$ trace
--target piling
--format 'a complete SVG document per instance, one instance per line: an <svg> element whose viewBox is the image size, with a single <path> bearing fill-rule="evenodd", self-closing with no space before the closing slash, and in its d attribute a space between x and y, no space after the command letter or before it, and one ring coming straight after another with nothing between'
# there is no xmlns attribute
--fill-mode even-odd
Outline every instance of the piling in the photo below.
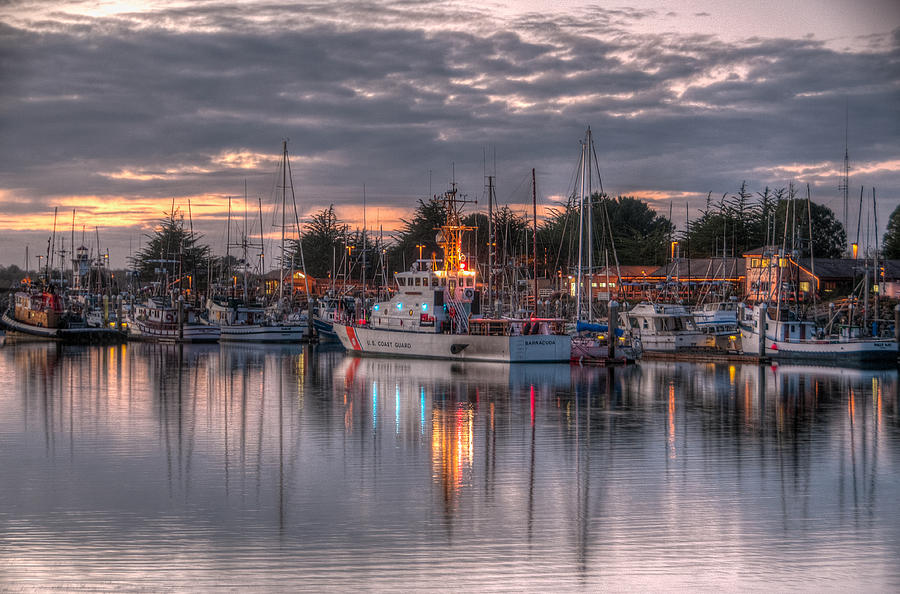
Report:
<svg viewBox="0 0 900 594"><path fill-rule="evenodd" d="M184 330L184 300L183 296L179 296L177 303L177 312L178 334L178 340L183 342Z"/></svg>
<svg viewBox="0 0 900 594"><path fill-rule="evenodd" d="M758 356L765 356L765 342L767 319L768 316L767 311L767 305L764 303L758 306L759 313L757 323L758 341Z"/></svg>
<svg viewBox="0 0 900 594"><path fill-rule="evenodd" d="M616 336L618 313L618 304L616 300L611 300L608 305L609 314L608 319L608 360L614 360L616 355L617 334Z"/></svg>

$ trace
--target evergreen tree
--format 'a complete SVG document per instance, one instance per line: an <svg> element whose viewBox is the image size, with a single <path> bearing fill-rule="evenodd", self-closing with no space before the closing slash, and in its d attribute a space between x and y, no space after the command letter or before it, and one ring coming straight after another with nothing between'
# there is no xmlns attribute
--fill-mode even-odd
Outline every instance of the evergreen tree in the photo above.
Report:
<svg viewBox="0 0 900 594"><path fill-rule="evenodd" d="M700 217L689 222L682 238L690 247L690 257L710 257L721 256L723 249L737 257L749 250L767 245L781 245L785 239L785 217L788 217L786 246L798 250L804 257L809 255L810 222L808 212L807 200L796 198L793 188L772 190L767 187L757 194L758 200L751 203L752 195L747 190L746 183L742 183L740 190L732 196L723 195L717 205L712 205L708 195L706 207L701 210ZM813 248L816 258L839 258L846 241L845 231L830 209L811 201Z"/></svg>
<svg viewBox="0 0 900 594"><path fill-rule="evenodd" d="M306 273L315 278L326 278L330 275L333 265L341 261L348 230L347 225L338 221L333 204L315 213L303 226L303 231L300 243L303 249L303 257L301 261L299 245L294 240L293 255L295 267L299 267L301 262L305 262Z"/></svg>
<svg viewBox="0 0 900 594"><path fill-rule="evenodd" d="M882 254L885 259L900 259L900 206L897 206L890 216L886 230L882 240Z"/></svg>
<svg viewBox="0 0 900 594"><path fill-rule="evenodd" d="M423 258L430 258L433 252L437 258L443 257L435 238L446 219L442 201L436 198L426 200L420 199L411 219L401 219L404 225L402 229L397 233L395 242L389 252L390 261L394 270L402 270L409 267L419 256L420 250L417 246L422 245L421 252Z"/></svg>
<svg viewBox="0 0 900 594"><path fill-rule="evenodd" d="M169 283L162 289L178 288L202 293L206 291L210 251L209 246L199 243L202 236L194 234L184 226L184 214L176 207L171 213L165 213L165 217L159 221L152 234L145 234L148 240L145 248L129 260L130 264L142 282L158 282Z"/></svg>

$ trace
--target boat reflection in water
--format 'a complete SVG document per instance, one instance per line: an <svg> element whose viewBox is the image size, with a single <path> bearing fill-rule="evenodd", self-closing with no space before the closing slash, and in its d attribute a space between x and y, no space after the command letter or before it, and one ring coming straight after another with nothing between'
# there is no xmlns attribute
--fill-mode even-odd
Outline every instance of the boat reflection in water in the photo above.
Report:
<svg viewBox="0 0 900 594"><path fill-rule="evenodd" d="M0 348L0 543L3 585L12 589L326 589L605 589L897 589L900 585L896 556L900 524L895 507L900 488L900 406L897 371L645 361L627 369L347 357L338 350L308 346L144 344L108 347L23 344Z"/></svg>

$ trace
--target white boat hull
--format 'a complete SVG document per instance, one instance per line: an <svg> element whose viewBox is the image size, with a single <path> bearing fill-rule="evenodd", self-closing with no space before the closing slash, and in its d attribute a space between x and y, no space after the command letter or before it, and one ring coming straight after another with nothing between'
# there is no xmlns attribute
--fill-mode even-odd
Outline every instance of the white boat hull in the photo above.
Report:
<svg viewBox="0 0 900 594"><path fill-rule="evenodd" d="M129 339L169 342L217 342L220 337L220 327L202 324L184 324L183 332L179 332L178 324L148 324L139 320L132 320L129 325Z"/></svg>
<svg viewBox="0 0 900 594"><path fill-rule="evenodd" d="M259 325L240 325L220 326L220 340L224 342L265 342L280 343L299 342L306 339L307 325L284 324L267 326Z"/></svg>
<svg viewBox="0 0 900 594"><path fill-rule="evenodd" d="M640 337L644 351L667 352L689 351L695 349L706 349L714 346L714 340L706 335L696 332L685 333L655 334L641 332Z"/></svg>
<svg viewBox="0 0 900 594"><path fill-rule="evenodd" d="M571 337L564 335L525 335L501 336L390 331L334 324L334 330L342 344L351 354L480 361L521 362L568 362L571 357Z"/></svg>
<svg viewBox="0 0 900 594"><path fill-rule="evenodd" d="M796 359L817 360L827 362L855 362L896 361L898 354L898 344L895 340L879 338L858 338L839 336L815 337L816 330L812 322L795 320L777 321L770 317L767 306L763 305L747 311L741 319L740 328L743 349L746 354L780 359Z"/></svg>
<svg viewBox="0 0 900 594"><path fill-rule="evenodd" d="M773 358L837 361L845 360L860 361L896 360L898 356L898 343L893 340L865 339L818 339L782 341L765 336L763 351L760 354L760 337L756 332L743 325L741 331L745 354L760 355Z"/></svg>

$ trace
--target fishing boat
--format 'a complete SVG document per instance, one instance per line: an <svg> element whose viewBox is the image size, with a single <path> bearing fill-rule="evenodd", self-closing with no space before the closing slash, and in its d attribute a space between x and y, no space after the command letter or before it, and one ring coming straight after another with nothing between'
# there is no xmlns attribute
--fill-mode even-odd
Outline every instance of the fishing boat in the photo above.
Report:
<svg viewBox="0 0 900 594"><path fill-rule="evenodd" d="M334 323L334 329L342 345L352 354L485 361L518 362L567 362L571 355L571 337L564 332L564 320L547 318L509 319L480 318L476 297L476 272L469 269L466 257L462 252L462 234L470 228L460 224L456 185L442 196L446 221L437 237L444 254L443 261L418 259L411 270L395 274L398 292L390 300L374 304L368 317L356 317L352 323Z"/></svg>
<svg viewBox="0 0 900 594"><path fill-rule="evenodd" d="M701 304L692 311L695 325L700 331L708 336L708 339L716 349L734 352L741 350L740 335L738 324L738 303L736 297L728 300L713 301Z"/></svg>
<svg viewBox="0 0 900 594"><path fill-rule="evenodd" d="M278 322L277 318L260 305L248 304L241 300L229 300L224 302L209 300L207 304L208 323L219 328L221 341L232 342L299 342L305 338L308 327L304 320Z"/></svg>
<svg viewBox="0 0 900 594"><path fill-rule="evenodd" d="M83 317L74 314L66 309L63 296L57 293L52 287L43 289L26 286L12 296L11 306L2 316L3 325L9 330L37 337L73 343L90 343L119 342L124 340L124 334L113 328L94 328L87 326Z"/></svg>
<svg viewBox="0 0 900 594"><path fill-rule="evenodd" d="M649 302L642 302L619 314L624 326L640 339L644 352L673 352L715 348L715 340L698 328L691 313L684 305Z"/></svg>
<svg viewBox="0 0 900 594"><path fill-rule="evenodd" d="M152 297L141 303L134 304L128 322L129 339L168 342L217 342L220 337L220 327L202 323L191 306L184 302L165 297Z"/></svg>
<svg viewBox="0 0 900 594"><path fill-rule="evenodd" d="M351 320L356 308L355 299L349 295L345 295L338 297L327 295L318 300L313 313L312 322L315 334L319 342L339 342L336 332L334 328L335 324L345 323Z"/></svg>
<svg viewBox="0 0 900 594"><path fill-rule="evenodd" d="M258 244L251 241L246 212L247 196L245 183L244 202L245 207L244 224L238 243L231 243L231 198L228 202L228 220L226 238L226 261L230 261L230 247L241 248L240 272L242 279L240 293L232 286L223 297L208 299L206 303L208 323L220 329L219 339L224 342L249 342L270 343L299 342L308 338L309 328L307 317L298 312L290 312L288 306L292 296L285 294L284 288L286 275L283 264L286 259L285 235L282 231L279 282L279 301L267 308L261 303L253 302L249 280L250 269L249 254L251 249L263 250L262 222L262 209L260 204L260 235ZM286 222L284 216L287 203L286 196L289 187L293 196L293 185L289 173L290 169L286 139L282 144L282 158L279 171L281 195L282 230ZM231 278L231 271L226 271L225 277ZM291 288L293 293L292 274L290 276ZM306 295L310 291L307 284Z"/></svg>
<svg viewBox="0 0 900 594"><path fill-rule="evenodd" d="M812 320L800 320L791 309L771 308L765 303L755 306L742 306L739 320L743 351L748 354L777 359L809 359L824 362L830 361L857 362L896 361L898 354L898 344L895 339L855 336L851 333L825 334Z"/></svg>

